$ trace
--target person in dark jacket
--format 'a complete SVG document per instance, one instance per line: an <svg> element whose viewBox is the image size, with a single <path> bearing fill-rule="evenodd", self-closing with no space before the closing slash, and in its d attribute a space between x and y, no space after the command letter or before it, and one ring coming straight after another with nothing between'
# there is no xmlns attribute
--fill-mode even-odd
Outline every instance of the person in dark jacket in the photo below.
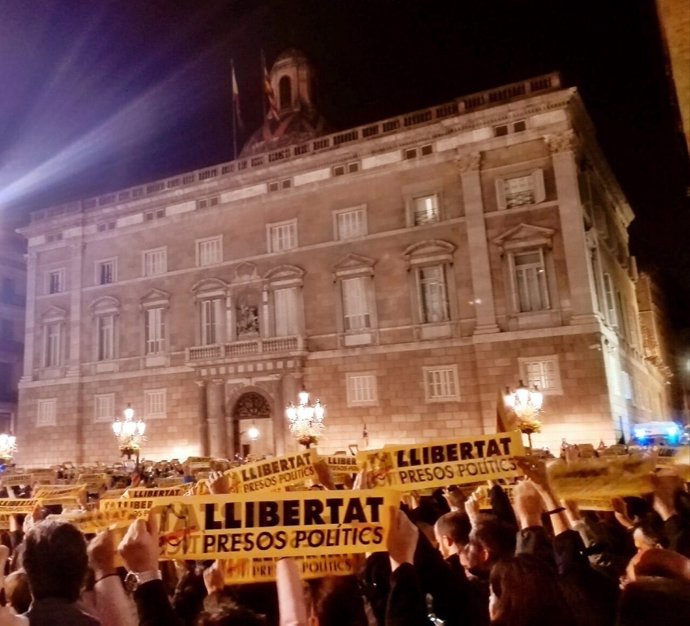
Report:
<svg viewBox="0 0 690 626"><path fill-rule="evenodd" d="M87 545L82 533L70 523L50 520L41 522L32 527L26 535L23 562L32 596L32 604L26 613L30 626L100 626L100 621L78 608L77 602L88 571Z"/></svg>

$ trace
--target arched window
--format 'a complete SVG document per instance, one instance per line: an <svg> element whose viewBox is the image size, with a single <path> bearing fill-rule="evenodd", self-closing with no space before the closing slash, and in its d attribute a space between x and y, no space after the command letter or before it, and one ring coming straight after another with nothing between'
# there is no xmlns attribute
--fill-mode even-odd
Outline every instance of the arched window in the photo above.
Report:
<svg viewBox="0 0 690 626"><path fill-rule="evenodd" d="M289 76L282 76L279 81L279 96L280 108L282 109L290 107L292 103L291 90L291 82Z"/></svg>

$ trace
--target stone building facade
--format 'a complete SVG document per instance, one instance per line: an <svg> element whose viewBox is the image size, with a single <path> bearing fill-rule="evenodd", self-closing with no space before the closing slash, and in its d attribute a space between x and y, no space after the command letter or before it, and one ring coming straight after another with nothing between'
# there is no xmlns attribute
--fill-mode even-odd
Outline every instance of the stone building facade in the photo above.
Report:
<svg viewBox="0 0 690 626"><path fill-rule="evenodd" d="M15 433L17 413L18 385L22 372L26 270L24 255L25 242L10 226L0 221L0 433Z"/></svg>
<svg viewBox="0 0 690 626"><path fill-rule="evenodd" d="M575 88L562 88L557 74L546 75L330 135L312 106L310 68L301 55L289 51L278 59L270 74L276 106L236 161L57 207L35 211L23 232L28 240L26 355L20 392L19 461L25 464L105 460L118 455L110 423L129 402L148 422L144 456L156 458L200 453L227 456L237 452L280 453L298 447L287 431L284 409L302 387L319 396L328 408L321 452L458 436L495 430L497 392L523 379L545 391L544 430L534 437L535 445L559 446L561 439L612 443L633 422L666 412L665 373L644 357L635 292L635 264L628 251L627 228L633 215L596 143L593 127ZM246 432L254 424L262 436L250 445Z"/></svg>

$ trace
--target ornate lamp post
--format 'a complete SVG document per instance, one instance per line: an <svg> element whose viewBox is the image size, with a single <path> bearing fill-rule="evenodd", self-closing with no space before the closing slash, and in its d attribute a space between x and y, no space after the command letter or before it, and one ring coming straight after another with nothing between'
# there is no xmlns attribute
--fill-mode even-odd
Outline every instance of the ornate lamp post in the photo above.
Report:
<svg viewBox="0 0 690 626"><path fill-rule="evenodd" d="M309 394L306 390L302 390L298 395L299 402L296 407L292 402L287 406L285 411L290 431L300 444L304 445L308 449L317 442L324 429L325 406L323 406L318 398L313 404L309 404Z"/></svg>
<svg viewBox="0 0 690 626"><path fill-rule="evenodd" d="M538 418L542 409L543 401L543 395L535 384L531 389L525 386L520 379L518 388L513 391L507 388L504 397L505 405L514 412L518 420L517 425L519 429L523 434L527 434L530 450L532 447L531 434L541 431L541 422Z"/></svg>
<svg viewBox="0 0 690 626"><path fill-rule="evenodd" d="M15 436L2 433L0 436L0 462L7 464L11 463L14 453L16 450L16 438Z"/></svg>
<svg viewBox="0 0 690 626"><path fill-rule="evenodd" d="M135 412L129 403L123 413L123 419L115 419L112 425L113 431L118 440L119 449L122 456L126 456L128 460L135 454L137 467L139 463L139 457L141 444L144 440L146 425L142 419L134 420Z"/></svg>

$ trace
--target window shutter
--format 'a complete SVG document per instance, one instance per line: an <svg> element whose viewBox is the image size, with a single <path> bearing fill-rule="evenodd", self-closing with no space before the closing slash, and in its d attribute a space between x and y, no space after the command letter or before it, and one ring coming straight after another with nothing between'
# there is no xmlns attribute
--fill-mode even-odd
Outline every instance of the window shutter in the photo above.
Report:
<svg viewBox="0 0 690 626"><path fill-rule="evenodd" d="M495 181L496 192L497 202L498 209L502 210L506 208L506 204L505 189L504 179L498 177Z"/></svg>
<svg viewBox="0 0 690 626"><path fill-rule="evenodd" d="M541 169L536 169L532 174L532 183L533 187L534 199L535 204L540 203L545 201L545 192L543 170Z"/></svg>

